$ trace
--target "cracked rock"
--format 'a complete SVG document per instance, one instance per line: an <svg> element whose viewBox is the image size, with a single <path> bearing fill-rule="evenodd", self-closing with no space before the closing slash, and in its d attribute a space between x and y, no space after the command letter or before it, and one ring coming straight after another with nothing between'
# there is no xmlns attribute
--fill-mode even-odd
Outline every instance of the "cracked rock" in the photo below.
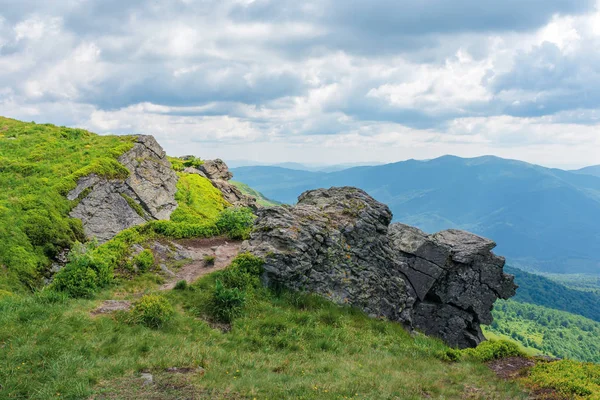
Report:
<svg viewBox="0 0 600 400"><path fill-rule="evenodd" d="M448 344L462 348L475 346L484 339L480 327L481 323L488 324L492 322L491 310L497 298L509 298L515 294L516 287L511 276L503 273L504 259L493 254L494 242L463 231L447 230L430 236L416 228L397 223L390 225L392 214L387 206L375 200L362 190L349 187L310 190L300 196L297 205L259 209L253 232L249 240L244 243L242 250L251 252L265 259L263 281L269 285L281 285L293 290L317 293L339 304L357 306L372 316L383 317L445 340Z"/></svg>

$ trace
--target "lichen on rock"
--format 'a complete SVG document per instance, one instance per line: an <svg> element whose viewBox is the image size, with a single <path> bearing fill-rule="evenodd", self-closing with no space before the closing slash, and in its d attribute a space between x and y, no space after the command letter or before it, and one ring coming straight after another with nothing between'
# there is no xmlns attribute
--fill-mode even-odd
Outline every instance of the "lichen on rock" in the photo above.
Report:
<svg viewBox="0 0 600 400"><path fill-rule="evenodd" d="M492 323L491 310L496 299L514 296L516 287L511 276L503 273L504 259L495 255L490 250L496 245L491 241L463 231L451 230L429 235L415 228L400 224L390 224L393 215L387 206L375 200L362 190L349 187L310 190L300 196L297 205L260 209L251 238L243 244L243 249L263 258L265 271L263 278L266 284L284 286L290 289L317 293L337 303L359 307L371 316L382 317L401 323L410 329L417 329L441 338L451 345L461 347L475 346L484 339L479 325Z"/></svg>

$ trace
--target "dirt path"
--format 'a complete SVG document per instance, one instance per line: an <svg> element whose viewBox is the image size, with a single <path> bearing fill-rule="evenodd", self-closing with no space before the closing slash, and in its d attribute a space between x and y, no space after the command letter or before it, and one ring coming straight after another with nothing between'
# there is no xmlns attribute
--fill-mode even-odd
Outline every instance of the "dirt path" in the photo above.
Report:
<svg viewBox="0 0 600 400"><path fill-rule="evenodd" d="M227 267L235 256L239 253L242 241L233 241L223 237L216 238L190 239L177 241L177 244L183 246L193 261L183 266L176 272L174 277L169 278L167 282L160 287L160 290L168 290L173 288L178 281L184 280L191 284L200 277L207 274ZM204 258L208 256L215 257L213 264L207 263Z"/></svg>

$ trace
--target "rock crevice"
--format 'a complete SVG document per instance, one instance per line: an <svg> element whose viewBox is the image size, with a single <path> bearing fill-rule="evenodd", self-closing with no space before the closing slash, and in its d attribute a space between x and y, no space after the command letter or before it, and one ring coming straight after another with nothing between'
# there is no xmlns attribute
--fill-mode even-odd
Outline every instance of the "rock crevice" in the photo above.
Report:
<svg viewBox="0 0 600 400"><path fill-rule="evenodd" d="M400 322L410 329L418 329L429 335L438 336L451 345L461 347L475 346L483 340L480 325L492 323L491 309L496 298L508 298L514 295L516 287L511 276L503 273L504 259L492 253L495 243L487 239L460 230L449 230L429 235L416 228L398 223L391 224L392 214L387 206L375 200L362 190L348 187L307 191L300 196L297 205L260 209L253 233L242 249L251 252L265 259L264 283L271 285L282 285L291 289L317 293L338 303L359 307L370 315Z"/></svg>

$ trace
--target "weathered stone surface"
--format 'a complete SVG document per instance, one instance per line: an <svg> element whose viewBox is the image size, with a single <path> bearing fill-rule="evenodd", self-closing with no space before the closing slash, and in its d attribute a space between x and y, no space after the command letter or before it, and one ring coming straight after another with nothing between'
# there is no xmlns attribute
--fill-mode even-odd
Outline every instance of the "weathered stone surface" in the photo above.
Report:
<svg viewBox="0 0 600 400"><path fill-rule="evenodd" d="M107 180L92 174L79 180L77 187L66 196L71 200L84 196L71 212L70 216L81 219L87 236L96 238L101 242L109 240L122 230L141 224L150 219L168 219L177 206L174 196L176 191L177 176L171 168L164 152L152 136L140 135L137 139L132 149L117 159L130 171L130 175L125 181L119 180ZM132 207L132 201L141 207Z"/></svg>
<svg viewBox="0 0 600 400"><path fill-rule="evenodd" d="M504 259L495 255L490 250L496 245L491 241L466 232L451 230L429 235L416 228L397 223L390 225L392 215L388 207L376 201L363 191L355 188L344 187L309 191L301 195L297 205L260 209L251 238L242 247L265 259L264 281L268 284L282 285L292 289L318 293L340 304L354 305L374 316L382 316L439 337L452 345L462 347L474 346L483 340L479 323L489 324L492 320L491 311L495 299L513 296L516 288L511 276L503 273Z"/></svg>
<svg viewBox="0 0 600 400"><path fill-rule="evenodd" d="M226 181L222 180L211 180L212 184L218 189L222 192L224 198L231 204L237 207L248 207L254 210L256 210L258 207L257 201L255 197L246 195L241 192L237 187L230 183Z"/></svg>
<svg viewBox="0 0 600 400"><path fill-rule="evenodd" d="M229 170L225 162L220 159L213 160L205 160L203 164L198 168L208 179L213 180L224 180L226 181L231 179L233 175Z"/></svg>
<svg viewBox="0 0 600 400"><path fill-rule="evenodd" d="M242 248L265 259L265 272L264 279L267 284L279 284L292 289L314 292L324 296L335 302L359 307L372 316L383 316L410 326L412 307L416 299L415 293L402 271L402 262L391 253L387 236L387 227L391 220L392 214L386 206L376 201L359 189L343 187L310 191L301 195L297 205L260 209L254 232Z"/></svg>

